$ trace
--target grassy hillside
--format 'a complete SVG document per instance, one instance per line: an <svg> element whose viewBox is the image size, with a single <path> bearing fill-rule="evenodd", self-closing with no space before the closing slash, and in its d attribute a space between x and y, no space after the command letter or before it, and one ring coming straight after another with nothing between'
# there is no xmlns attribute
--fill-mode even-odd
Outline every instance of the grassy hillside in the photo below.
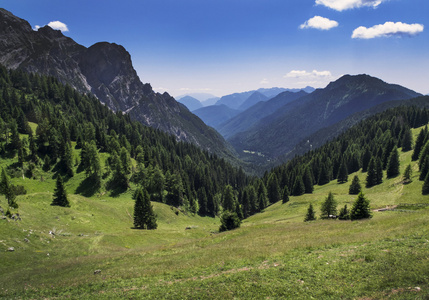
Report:
<svg viewBox="0 0 429 300"><path fill-rule="evenodd" d="M331 190L338 202L338 209L347 203L350 208L356 197L347 194L352 175L358 174L363 184L367 174L359 172L350 175L348 183L340 185L335 181L323 186L316 186L313 194L290 198L287 204L277 203L244 221L240 229L218 234L219 219L187 215L164 204L152 203L158 216L158 229L153 231L132 230L133 202L130 191L117 197L110 197L102 192L89 198L73 194L83 175L77 174L66 183L72 208L50 207L55 180L47 172L43 181L30 179L14 178L12 183L26 185L28 194L16 197L22 221L0 220L0 298L73 298L98 299L102 298L171 299L183 298L296 299L426 299L429 295L429 197L421 195L422 182L418 181L418 167L413 161L413 182L404 186L400 177L384 180L383 184L363 190L374 209L397 206L394 210L374 211L372 219L360 221L319 220L307 223L302 222L309 203L313 203L319 215L320 205ZM410 151L401 155L401 173L411 161ZM13 163L11 159L0 161L1 167ZM5 196L0 196L0 206L6 208ZM15 247L13 252L6 251L10 247Z"/></svg>

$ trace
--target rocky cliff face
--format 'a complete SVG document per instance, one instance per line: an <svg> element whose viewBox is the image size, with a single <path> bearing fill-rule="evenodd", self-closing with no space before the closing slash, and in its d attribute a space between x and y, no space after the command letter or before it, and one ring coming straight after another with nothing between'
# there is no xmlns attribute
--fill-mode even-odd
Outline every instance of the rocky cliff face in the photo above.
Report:
<svg viewBox="0 0 429 300"><path fill-rule="evenodd" d="M230 154L226 143L218 133L204 124L201 120L190 112L167 93L161 94L155 93L150 85L142 83L132 65L131 57L124 47L113 43L101 42L87 48L66 37L59 31L46 26L37 31L33 30L28 22L15 16L4 9L0 9L0 63L8 68L17 69L54 76L62 82L70 85L81 92L92 93L103 103L113 110L129 113L132 118L145 124L175 135L177 139L193 143L211 152Z"/></svg>

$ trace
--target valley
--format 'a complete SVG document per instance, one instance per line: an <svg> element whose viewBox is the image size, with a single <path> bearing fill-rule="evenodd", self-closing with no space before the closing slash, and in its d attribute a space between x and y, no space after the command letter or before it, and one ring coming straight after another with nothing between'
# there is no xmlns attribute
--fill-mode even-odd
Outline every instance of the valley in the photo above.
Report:
<svg viewBox="0 0 429 300"><path fill-rule="evenodd" d="M144 65L143 60L133 58L124 46L108 41L79 43L64 34L69 29L59 21L34 26L4 8L0 10L0 298L9 299L395 299L429 299L429 97L404 86L362 73L334 77L330 71L290 71L276 77L286 82L296 82L289 87L268 87L275 76L252 82L255 88L236 83L237 90L217 98L201 79L198 89L175 87L176 99L162 88L141 81L135 67ZM148 26L140 31L146 50L160 45L150 30L173 30L169 18L175 18L167 13L160 27ZM314 17L295 29L302 32L310 29L329 30L339 25L332 21L319 28L313 23L325 19ZM166 43L152 59L159 63L172 48L174 58L185 57L185 52ZM146 61L149 72L174 76L177 64L156 72ZM159 14L144 7L143 19ZM225 59L225 65L238 63L243 58ZM322 0L312 9L321 10L328 5ZM176 79L180 83L187 72L183 67ZM384 1L368 2L360 5L376 7ZM199 62L200 57L195 53L186 63ZM252 61L252 67L258 68L258 61ZM138 44L129 43L131 50Z"/></svg>

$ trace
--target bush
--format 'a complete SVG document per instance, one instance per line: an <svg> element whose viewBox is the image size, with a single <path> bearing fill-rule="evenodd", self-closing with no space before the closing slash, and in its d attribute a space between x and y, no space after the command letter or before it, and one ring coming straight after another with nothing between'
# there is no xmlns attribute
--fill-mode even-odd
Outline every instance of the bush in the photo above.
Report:
<svg viewBox="0 0 429 300"><path fill-rule="evenodd" d="M234 228L239 228L241 224L241 221L236 212L226 211L222 214L221 219L221 225L219 229L219 232L221 232L236 229Z"/></svg>

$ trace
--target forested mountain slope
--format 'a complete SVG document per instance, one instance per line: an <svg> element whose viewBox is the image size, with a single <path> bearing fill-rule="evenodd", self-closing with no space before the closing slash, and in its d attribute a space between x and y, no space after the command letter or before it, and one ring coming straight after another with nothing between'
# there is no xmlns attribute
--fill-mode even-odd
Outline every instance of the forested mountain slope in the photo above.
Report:
<svg viewBox="0 0 429 300"><path fill-rule="evenodd" d="M4 9L0 9L0 63L9 68L22 70L56 77L61 82L69 85L82 93L91 93L112 110L127 112L132 119L175 136L177 140L190 142L197 145L203 149L226 157L232 156L231 149L219 134L211 128L207 126L197 117L167 93L155 93L150 85L142 83L133 67L130 54L122 46L112 43L103 42L97 43L88 48L80 45L70 38L65 36L58 30L54 30L48 26L41 28L37 31L33 30L28 22L15 16Z"/></svg>
<svg viewBox="0 0 429 300"><path fill-rule="evenodd" d="M365 110L382 103L393 100L405 100L421 95L401 86L386 83L379 79L366 75L346 75L336 81L329 84L326 88L317 90L310 94L282 107L272 114L261 120L245 132L233 136L228 139L240 154L244 150L260 151L269 158L274 158L287 153L293 149L295 145L308 136L322 128L330 126L357 112Z"/></svg>

